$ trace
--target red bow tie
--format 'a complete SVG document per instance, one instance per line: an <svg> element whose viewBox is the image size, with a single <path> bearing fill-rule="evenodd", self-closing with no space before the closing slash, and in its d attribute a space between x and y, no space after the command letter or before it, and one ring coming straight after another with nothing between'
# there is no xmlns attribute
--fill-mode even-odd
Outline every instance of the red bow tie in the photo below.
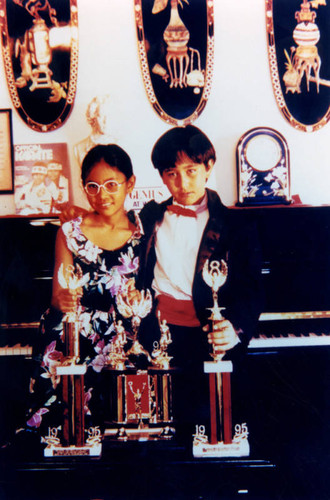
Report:
<svg viewBox="0 0 330 500"><path fill-rule="evenodd" d="M197 218L197 216L196 212L190 209L182 207L178 205L168 205L167 208L167 210L178 215Z"/></svg>

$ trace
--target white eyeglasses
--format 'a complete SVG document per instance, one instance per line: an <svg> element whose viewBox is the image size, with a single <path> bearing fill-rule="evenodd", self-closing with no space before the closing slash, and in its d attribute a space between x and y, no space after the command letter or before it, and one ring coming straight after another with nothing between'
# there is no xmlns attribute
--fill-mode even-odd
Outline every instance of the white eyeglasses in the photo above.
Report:
<svg viewBox="0 0 330 500"><path fill-rule="evenodd" d="M99 184L93 181L87 182L84 188L87 194L91 196L95 196L99 194L101 188L103 188L107 193L112 194L118 192L119 188L119 186L126 183L126 180L120 183L114 180L108 180L103 184Z"/></svg>

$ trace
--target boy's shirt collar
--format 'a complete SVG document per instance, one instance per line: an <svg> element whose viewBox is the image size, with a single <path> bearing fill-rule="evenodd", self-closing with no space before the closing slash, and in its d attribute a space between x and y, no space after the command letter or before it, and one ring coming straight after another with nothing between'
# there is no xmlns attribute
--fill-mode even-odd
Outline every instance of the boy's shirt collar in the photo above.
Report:
<svg viewBox="0 0 330 500"><path fill-rule="evenodd" d="M200 203L199 204L189 205L185 205L179 204L173 197L173 205L176 205L186 209L192 210L192 211L196 212L196 215L203 212L208 209L208 199L207 192L205 192L204 196Z"/></svg>

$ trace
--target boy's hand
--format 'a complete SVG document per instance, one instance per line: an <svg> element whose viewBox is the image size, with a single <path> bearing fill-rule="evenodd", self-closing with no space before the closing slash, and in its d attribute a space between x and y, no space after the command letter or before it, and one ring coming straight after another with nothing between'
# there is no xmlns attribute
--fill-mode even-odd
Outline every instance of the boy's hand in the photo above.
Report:
<svg viewBox="0 0 330 500"><path fill-rule="evenodd" d="M224 320L214 322L212 331L209 331L210 327L207 325L203 328L204 332L208 332L208 342L213 345L215 351L226 351L232 349L240 340L231 322L226 319L222 319Z"/></svg>
<svg viewBox="0 0 330 500"><path fill-rule="evenodd" d="M81 207L72 205L68 205L67 207L63 208L60 214L59 213L59 217L61 224L62 224L70 220L77 218L77 217L86 215L89 211Z"/></svg>

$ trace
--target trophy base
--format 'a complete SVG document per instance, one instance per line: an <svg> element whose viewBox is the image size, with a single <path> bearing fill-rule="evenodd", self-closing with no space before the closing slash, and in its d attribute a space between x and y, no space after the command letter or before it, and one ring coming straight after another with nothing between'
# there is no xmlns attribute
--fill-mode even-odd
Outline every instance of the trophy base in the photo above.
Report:
<svg viewBox="0 0 330 500"><path fill-rule="evenodd" d="M104 438L117 441L129 441L133 440L138 441L147 441L166 440L170 440L174 437L175 433L175 428L168 426L163 427L147 427L135 428L127 427L113 428L109 428L105 429L104 434Z"/></svg>
<svg viewBox="0 0 330 500"><path fill-rule="evenodd" d="M63 447L61 446L47 446L44 451L44 457L73 457L82 456L101 457L102 447L101 443L93 445L85 445L80 447L74 446Z"/></svg>
<svg viewBox="0 0 330 500"><path fill-rule="evenodd" d="M193 442L193 456L197 458L217 458L221 457L225 458L236 457L244 457L250 455L250 448L248 440L246 438L239 440L231 442L233 443L226 444L223 442L219 442L215 444L211 444L207 442Z"/></svg>

